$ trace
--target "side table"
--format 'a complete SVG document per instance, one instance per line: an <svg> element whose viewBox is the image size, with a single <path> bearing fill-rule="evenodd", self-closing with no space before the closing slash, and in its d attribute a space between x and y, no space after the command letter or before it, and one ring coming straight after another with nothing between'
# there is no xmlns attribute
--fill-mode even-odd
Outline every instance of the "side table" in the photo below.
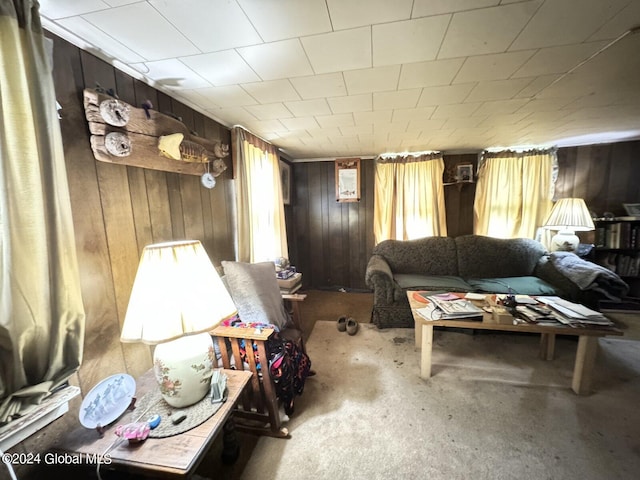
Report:
<svg viewBox="0 0 640 480"><path fill-rule="evenodd" d="M108 450L116 438L113 432L118 424L125 424L133 421L141 414L135 409L127 412L118 420L105 428L101 437L96 430L87 429L79 425L65 437L56 450L59 454L68 459L69 464L97 467L99 461L101 470L119 470L125 472L145 475L155 478L187 478L192 475L222 429L228 434L226 425L237 402L251 378L251 373L246 371L224 369L227 376L228 398L215 414L203 423L183 433L163 438L148 438L140 443L131 445L126 441L119 442L114 448ZM152 369L137 379L136 398L140 399L144 394L157 386Z"/></svg>

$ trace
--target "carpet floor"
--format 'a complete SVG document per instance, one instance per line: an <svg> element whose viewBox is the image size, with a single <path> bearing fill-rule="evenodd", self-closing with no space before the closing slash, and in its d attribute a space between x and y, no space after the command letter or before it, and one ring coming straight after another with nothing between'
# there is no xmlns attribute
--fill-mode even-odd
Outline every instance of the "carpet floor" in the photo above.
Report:
<svg viewBox="0 0 640 480"><path fill-rule="evenodd" d="M570 388L577 341L560 336L556 343L556 357L552 362L538 359L538 336L492 333L471 334L448 330L436 330L434 340L432 378L426 381L419 378L419 352L415 349L413 329L381 329L364 322L355 336L339 333L334 320L315 321L306 346L317 375L308 379L303 395L296 399L296 410L286 425L291 433L290 440L242 435L243 453L234 466L223 466L209 454L198 473L207 478L248 479L368 479L397 478L442 479L635 479L640 468L640 342L617 338L600 339L592 395L576 396Z"/></svg>

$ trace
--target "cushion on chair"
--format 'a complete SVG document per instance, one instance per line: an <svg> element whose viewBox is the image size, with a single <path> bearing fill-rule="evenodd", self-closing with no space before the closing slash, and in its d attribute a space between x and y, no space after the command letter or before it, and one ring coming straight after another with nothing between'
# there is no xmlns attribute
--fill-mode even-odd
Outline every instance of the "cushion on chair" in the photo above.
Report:
<svg viewBox="0 0 640 480"><path fill-rule="evenodd" d="M246 263L241 262L221 261L225 276L225 280L231 296L238 310L240 318L243 322L250 323L254 322L275 325L281 329L285 327L290 320L285 308L275 274L275 267L272 262Z"/></svg>
<svg viewBox="0 0 640 480"><path fill-rule="evenodd" d="M523 276L519 277L508 277L496 278L474 279L468 279L467 282L473 287L475 291L491 293L512 293L524 295L558 295L558 291L551 285L538 277L532 276Z"/></svg>

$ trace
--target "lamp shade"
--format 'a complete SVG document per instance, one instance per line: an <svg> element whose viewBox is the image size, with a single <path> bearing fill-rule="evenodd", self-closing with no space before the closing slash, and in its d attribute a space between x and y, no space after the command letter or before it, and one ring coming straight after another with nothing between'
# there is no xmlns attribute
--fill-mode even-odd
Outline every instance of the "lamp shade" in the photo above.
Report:
<svg viewBox="0 0 640 480"><path fill-rule="evenodd" d="M579 198L564 198L557 201L545 222L544 227L551 230L560 230L587 231L594 230L595 227L588 209L583 199Z"/></svg>
<svg viewBox="0 0 640 480"><path fill-rule="evenodd" d="M236 307L200 241L194 240L181 241L150 245L144 248L134 282L120 338L121 342L141 342L152 345L179 338L185 335L211 331L223 320L229 318L237 313Z"/></svg>

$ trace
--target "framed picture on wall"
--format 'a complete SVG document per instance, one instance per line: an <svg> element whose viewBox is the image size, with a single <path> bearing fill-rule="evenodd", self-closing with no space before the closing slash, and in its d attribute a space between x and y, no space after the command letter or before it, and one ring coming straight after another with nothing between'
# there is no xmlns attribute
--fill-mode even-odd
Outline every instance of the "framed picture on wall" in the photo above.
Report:
<svg viewBox="0 0 640 480"><path fill-rule="evenodd" d="M461 164L456 166L456 182L474 182L473 169L473 164Z"/></svg>
<svg viewBox="0 0 640 480"><path fill-rule="evenodd" d="M360 159L340 159L335 161L336 200L339 202L358 202L360 199Z"/></svg>
<svg viewBox="0 0 640 480"><path fill-rule="evenodd" d="M279 162L281 182L283 203L286 205L290 205L291 183L291 169L290 165L286 162L280 160Z"/></svg>

